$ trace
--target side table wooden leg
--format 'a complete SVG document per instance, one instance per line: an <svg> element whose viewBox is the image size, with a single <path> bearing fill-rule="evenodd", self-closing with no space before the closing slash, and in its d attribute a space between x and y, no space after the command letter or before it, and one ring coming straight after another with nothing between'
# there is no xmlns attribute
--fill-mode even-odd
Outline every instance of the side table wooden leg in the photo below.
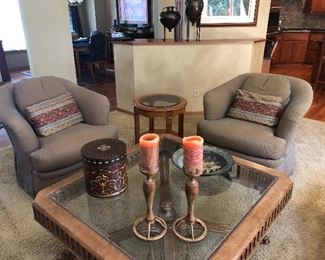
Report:
<svg viewBox="0 0 325 260"><path fill-rule="evenodd" d="M149 118L149 132L154 132L154 118Z"/></svg>
<svg viewBox="0 0 325 260"><path fill-rule="evenodd" d="M135 137L135 143L136 145L139 141L140 135L140 126L139 117L139 113L135 107L134 110L134 121Z"/></svg>
<svg viewBox="0 0 325 260"><path fill-rule="evenodd" d="M172 117L167 115L166 120L166 133L172 134Z"/></svg>
<svg viewBox="0 0 325 260"><path fill-rule="evenodd" d="M183 137L184 133L184 114L180 114L178 118L178 135L179 137Z"/></svg>

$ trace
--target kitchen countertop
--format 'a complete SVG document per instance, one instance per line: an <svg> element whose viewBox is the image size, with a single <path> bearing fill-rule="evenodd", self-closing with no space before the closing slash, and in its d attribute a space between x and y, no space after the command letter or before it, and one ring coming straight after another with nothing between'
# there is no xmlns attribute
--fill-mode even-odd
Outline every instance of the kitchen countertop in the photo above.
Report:
<svg viewBox="0 0 325 260"><path fill-rule="evenodd" d="M305 31L320 32L325 32L325 28L323 29L307 28L281 28L281 31Z"/></svg>
<svg viewBox="0 0 325 260"><path fill-rule="evenodd" d="M281 28L281 30L272 32L268 32L267 35L268 36L276 35L276 34L284 32L289 33L305 33L312 32L317 33L317 32L321 33L325 33L325 28L323 29L317 29L301 28Z"/></svg>
<svg viewBox="0 0 325 260"><path fill-rule="evenodd" d="M271 33L288 32L325 32L325 28L323 29L307 28L282 28L278 31L270 32L267 34Z"/></svg>

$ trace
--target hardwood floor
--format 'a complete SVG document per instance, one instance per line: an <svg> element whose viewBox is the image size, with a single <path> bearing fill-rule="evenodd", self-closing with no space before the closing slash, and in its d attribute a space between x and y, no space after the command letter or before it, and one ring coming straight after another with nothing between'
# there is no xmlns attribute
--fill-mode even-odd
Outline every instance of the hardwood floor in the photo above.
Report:
<svg viewBox="0 0 325 260"><path fill-rule="evenodd" d="M289 64L287 65L279 65L271 66L271 68L270 72L272 73L285 75L297 77L303 79L310 82L312 66L311 65L297 64ZM307 118L325 122L325 92L324 87L318 87L314 93L314 97L312 105L310 109L305 116Z"/></svg>
<svg viewBox="0 0 325 260"><path fill-rule="evenodd" d="M312 65L298 64L288 64L282 65L272 65L270 69L270 73L286 75L295 77L303 79L309 82L311 77L312 69Z"/></svg>
<svg viewBox="0 0 325 260"><path fill-rule="evenodd" d="M272 73L292 76L300 78L309 81L311 76L311 71L312 67L309 65L305 65L301 64L293 65L280 65L272 66L270 72ZM114 78L110 77L108 79L92 84L84 86L88 89L95 91L104 95L108 97L110 101L111 105L111 110L115 110L117 106L116 99L116 90ZM325 122L325 92L322 88L318 88L314 94L314 98L313 103L310 109L306 115L307 118L309 118ZM9 145L10 143L9 139L4 129L0 129L0 149ZM11 74L12 78L12 82L15 82L27 77L29 77L19 71L17 71Z"/></svg>

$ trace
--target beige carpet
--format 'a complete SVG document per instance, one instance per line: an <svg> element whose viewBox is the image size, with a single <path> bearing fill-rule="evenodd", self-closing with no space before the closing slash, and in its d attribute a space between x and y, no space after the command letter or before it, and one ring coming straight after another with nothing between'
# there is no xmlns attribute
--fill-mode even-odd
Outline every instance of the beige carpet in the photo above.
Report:
<svg viewBox="0 0 325 260"><path fill-rule="evenodd" d="M271 244L267 245L260 245L252 259L309 259L325 259L325 128L325 123L304 119L297 137L297 159L295 171L291 177L295 184L293 197L272 227L269 233ZM31 198L17 186L15 177L12 148L11 147L0 150L0 259L54 259L64 248L54 237L33 220L31 204ZM112 121L119 126L120 138L130 146L133 142L133 120L132 116L118 112L112 112ZM196 116L186 116L185 121L185 135L195 134L196 123L200 118ZM141 126L146 126L147 122L142 119Z"/></svg>

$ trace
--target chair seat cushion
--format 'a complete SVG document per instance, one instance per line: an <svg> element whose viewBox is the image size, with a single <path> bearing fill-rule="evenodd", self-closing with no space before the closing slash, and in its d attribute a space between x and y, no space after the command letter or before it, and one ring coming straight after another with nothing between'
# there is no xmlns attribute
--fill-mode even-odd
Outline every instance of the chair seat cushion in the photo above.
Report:
<svg viewBox="0 0 325 260"><path fill-rule="evenodd" d="M202 136L207 143L235 151L252 156L267 159L271 159L275 160L283 157L285 153L286 143L284 139L274 136L274 129L267 126L255 123L231 118L225 118L218 120L201 120L198 124L198 130L197 128L198 135Z"/></svg>
<svg viewBox="0 0 325 260"><path fill-rule="evenodd" d="M31 153L30 157L34 169L39 172L47 172L63 168L72 165L81 161L81 153L80 151L82 146L87 143L94 140L104 138L117 138L117 129L114 125L96 126L80 123L49 136L39 138L41 148Z"/></svg>
<svg viewBox="0 0 325 260"><path fill-rule="evenodd" d="M30 121L39 135L44 136L48 136L54 133L58 132L71 126L79 123L83 121L82 115L73 97L70 93L66 93L57 97L43 101L39 103L26 107L26 113L27 117Z"/></svg>

